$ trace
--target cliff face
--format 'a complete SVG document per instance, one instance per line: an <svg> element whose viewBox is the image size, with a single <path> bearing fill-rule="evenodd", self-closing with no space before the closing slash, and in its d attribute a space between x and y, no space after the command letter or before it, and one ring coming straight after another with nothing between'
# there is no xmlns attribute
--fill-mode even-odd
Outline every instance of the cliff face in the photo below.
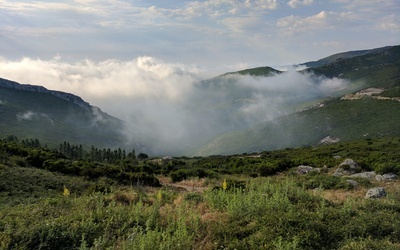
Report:
<svg viewBox="0 0 400 250"><path fill-rule="evenodd" d="M41 93L46 93L51 94L59 98L73 103L82 107L86 109L92 109L92 106L88 103L78 96L68 93L59 91L49 90L42 86L33 85L27 84L20 84L16 82L0 78L0 87L9 88L19 90L34 92Z"/></svg>

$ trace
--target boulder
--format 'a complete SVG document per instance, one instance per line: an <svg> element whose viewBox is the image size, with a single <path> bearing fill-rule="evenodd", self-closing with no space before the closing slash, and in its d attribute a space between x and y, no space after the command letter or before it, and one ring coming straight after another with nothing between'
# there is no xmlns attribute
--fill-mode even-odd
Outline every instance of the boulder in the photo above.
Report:
<svg viewBox="0 0 400 250"><path fill-rule="evenodd" d="M350 175L351 178L357 178L357 177L359 178L372 179L376 177L376 173L373 171L369 172L366 172L358 173Z"/></svg>
<svg viewBox="0 0 400 250"><path fill-rule="evenodd" d="M353 180L347 179L349 180L346 180L347 183L353 187L357 187L358 186L358 182Z"/></svg>
<svg viewBox="0 0 400 250"><path fill-rule="evenodd" d="M314 168L310 166L304 165L300 165L299 167L298 165L296 172L299 174L306 174L310 172L315 171L320 172L320 169L318 168Z"/></svg>
<svg viewBox="0 0 400 250"><path fill-rule="evenodd" d="M346 167L344 166L348 166L349 169L353 169L354 170L358 165L354 160L350 159L348 159L344 160L341 164L340 162L339 167L344 168Z"/></svg>
<svg viewBox="0 0 400 250"><path fill-rule="evenodd" d="M347 159L340 163L337 169L333 175L334 176L340 176L345 175L352 174L356 173L356 169L358 165L354 160L350 159Z"/></svg>
<svg viewBox="0 0 400 250"><path fill-rule="evenodd" d="M332 175L338 177L339 177L343 176L342 169L338 168Z"/></svg>
<svg viewBox="0 0 400 250"><path fill-rule="evenodd" d="M374 187L376 188L372 188L368 190L365 196L365 198L381 198L386 196L386 192L384 188L382 187Z"/></svg>
<svg viewBox="0 0 400 250"><path fill-rule="evenodd" d="M380 175L376 175L375 179L378 181L389 181L397 178L397 175L392 173L388 173L386 174Z"/></svg>

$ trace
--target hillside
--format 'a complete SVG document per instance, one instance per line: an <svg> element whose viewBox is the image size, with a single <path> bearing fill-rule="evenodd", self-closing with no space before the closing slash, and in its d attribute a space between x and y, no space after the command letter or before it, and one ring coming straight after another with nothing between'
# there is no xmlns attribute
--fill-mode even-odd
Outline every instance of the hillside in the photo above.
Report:
<svg viewBox="0 0 400 250"><path fill-rule="evenodd" d="M252 76L265 77L272 76L274 75L283 73L283 72L267 66L263 67L259 67L248 69L233 72L229 72L222 75L222 76L238 74L239 75L248 75Z"/></svg>
<svg viewBox="0 0 400 250"><path fill-rule="evenodd" d="M100 161L82 160L72 160L59 153L45 148L25 146L14 141L0 140L0 247L4 249L221 249L400 249L400 208L398 175L400 171L400 139L391 137L375 140L370 139L332 145L265 152L252 155L243 155L188 158L184 157L176 158L139 160L134 157L125 158L112 164ZM349 169L341 175L335 175L342 163L351 163L356 166L342 165L342 169ZM383 196L368 198L367 194L378 189Z"/></svg>
<svg viewBox="0 0 400 250"><path fill-rule="evenodd" d="M361 56L375 53L379 53L381 51L389 49L393 47L394 46L389 46L381 48L364 50L351 51L339 53L320 59L316 61L312 61L300 64L300 66L305 66L311 68L313 68L320 67L333 62L339 59L347 59L359 56Z"/></svg>
<svg viewBox="0 0 400 250"><path fill-rule="evenodd" d="M369 87L384 88L391 88L400 85L400 46L394 46L378 49L374 49L364 55L344 59L340 58L327 64L318 67L307 69L306 72L312 72L317 75L321 75L329 78L338 77L350 80L354 88L358 90Z"/></svg>
<svg viewBox="0 0 400 250"><path fill-rule="evenodd" d="M337 92L343 94L370 88L378 88L386 91L377 96L359 95L363 98L334 98L328 101L324 100L315 103L311 108L307 107L302 111L280 117L247 129L226 133L194 153L199 155L240 153L317 144L324 138L328 137L349 140L368 137L378 137L384 135L397 135L400 130L400 107L398 86L400 85L400 46L395 46L367 51L363 51L361 56L355 56L345 59L341 58L320 67L312 68L302 71L303 74L310 74L329 79L338 78L348 80L347 88Z"/></svg>
<svg viewBox="0 0 400 250"><path fill-rule="evenodd" d="M87 146L95 145L101 147L114 147L120 145L123 141L122 136L123 122L103 112L98 108L90 105L79 97L74 95L62 92L48 90L40 86L25 85L3 79L0 79L0 137L13 134L21 138L36 138L52 147L64 141Z"/></svg>

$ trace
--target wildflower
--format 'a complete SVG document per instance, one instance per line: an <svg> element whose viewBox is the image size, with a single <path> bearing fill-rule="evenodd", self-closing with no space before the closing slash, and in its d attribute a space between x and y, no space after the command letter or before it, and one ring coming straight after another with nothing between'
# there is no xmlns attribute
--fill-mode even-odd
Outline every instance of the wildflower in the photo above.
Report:
<svg viewBox="0 0 400 250"><path fill-rule="evenodd" d="M65 196L69 196L70 194L69 188L68 190L64 184L63 190L64 188L63 195Z"/></svg>
<svg viewBox="0 0 400 250"><path fill-rule="evenodd" d="M222 185L223 190L226 190L227 188L227 183L225 178L224 181Z"/></svg>
<svg viewBox="0 0 400 250"><path fill-rule="evenodd" d="M157 198L161 203L162 199L162 194L161 189L160 189L157 195Z"/></svg>

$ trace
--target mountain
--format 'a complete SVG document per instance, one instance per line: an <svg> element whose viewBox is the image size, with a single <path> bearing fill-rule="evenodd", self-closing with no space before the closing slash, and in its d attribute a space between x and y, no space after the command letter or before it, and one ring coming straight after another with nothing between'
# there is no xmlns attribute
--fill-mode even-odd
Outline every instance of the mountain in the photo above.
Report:
<svg viewBox="0 0 400 250"><path fill-rule="evenodd" d="M49 90L41 86L21 84L15 82L0 78L0 137L4 137L12 134L22 138L38 138L41 142L52 146L56 146L63 141L67 141L74 144L81 144L87 146L95 145L98 147L113 147L121 145L124 141L122 132L124 127L124 122L101 111L98 107L92 106L77 96L72 94L58 91Z"/></svg>
<svg viewBox="0 0 400 250"><path fill-rule="evenodd" d="M384 51L392 48L394 46L387 46L385 47L367 50L363 50L351 51L339 53L320 59L316 61L304 62L306 63L299 64L299 66L305 66L311 68L321 67L321 66L334 62L339 59L347 59L359 56L361 56L375 53L379 53L380 51Z"/></svg>
<svg viewBox="0 0 400 250"><path fill-rule="evenodd" d="M316 78L337 79L348 81L347 87L338 91L341 96L328 99L323 99L302 110L278 117L249 128L229 132L213 140L194 153L198 155L223 154L229 154L278 149L289 147L307 146L338 141L345 141L363 138L371 138L396 135L400 135L400 46L391 46L372 50L341 53L318 61L317 66L301 71L301 73L311 75Z"/></svg>
<svg viewBox="0 0 400 250"><path fill-rule="evenodd" d="M248 69L238 71L234 72L229 72L222 75L222 76L231 75L236 75L234 74L242 75L259 76L267 77L283 73L284 72L275 69L271 67L266 66L264 67L259 67Z"/></svg>

